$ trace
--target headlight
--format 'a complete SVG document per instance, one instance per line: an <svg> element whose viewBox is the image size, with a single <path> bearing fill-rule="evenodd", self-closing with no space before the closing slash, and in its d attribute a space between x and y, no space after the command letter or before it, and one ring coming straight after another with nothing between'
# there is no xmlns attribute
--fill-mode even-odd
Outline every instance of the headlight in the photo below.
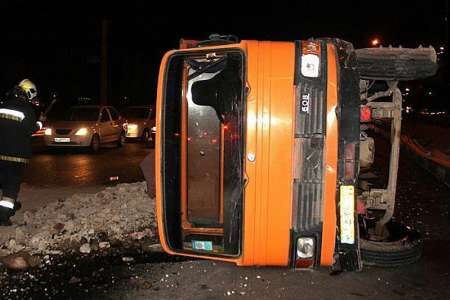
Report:
<svg viewBox="0 0 450 300"><path fill-rule="evenodd" d="M88 129L86 128L80 128L75 134L75 135L80 136L86 136L88 132Z"/></svg>
<svg viewBox="0 0 450 300"><path fill-rule="evenodd" d="M128 124L127 127L129 131L136 131L138 127L138 125L136 124Z"/></svg>
<svg viewBox="0 0 450 300"><path fill-rule="evenodd" d="M46 128L44 134L47 136L51 136L52 134L52 129L50 128Z"/></svg>
<svg viewBox="0 0 450 300"><path fill-rule="evenodd" d="M138 125L136 124L128 124L127 128L127 132L129 136L137 136L139 133L138 129Z"/></svg>
<svg viewBox="0 0 450 300"><path fill-rule="evenodd" d="M309 237L303 237L297 239L297 258L303 259L308 258L312 258L314 255L314 239Z"/></svg>
<svg viewBox="0 0 450 300"><path fill-rule="evenodd" d="M302 55L301 60L301 72L303 76L308 77L319 77L320 60L318 56L313 54L305 54L307 55Z"/></svg>
<svg viewBox="0 0 450 300"><path fill-rule="evenodd" d="M156 126L153 126L151 129L152 132L155 133L156 133Z"/></svg>

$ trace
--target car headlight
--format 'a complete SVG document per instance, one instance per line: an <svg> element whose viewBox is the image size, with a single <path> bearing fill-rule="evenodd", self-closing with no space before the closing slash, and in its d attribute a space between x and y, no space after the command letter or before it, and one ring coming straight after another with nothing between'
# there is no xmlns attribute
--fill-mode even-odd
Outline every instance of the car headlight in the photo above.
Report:
<svg viewBox="0 0 450 300"><path fill-rule="evenodd" d="M151 129L152 133L156 133L156 126L153 126Z"/></svg>
<svg viewBox="0 0 450 300"><path fill-rule="evenodd" d="M297 258L303 259L308 258L312 258L314 255L314 239L309 237L302 237L297 239Z"/></svg>
<svg viewBox="0 0 450 300"><path fill-rule="evenodd" d="M81 128L74 134L77 136L86 136L88 132L88 129L86 128Z"/></svg>
<svg viewBox="0 0 450 300"><path fill-rule="evenodd" d="M127 126L129 131L136 131L138 127L138 125L136 124L128 124Z"/></svg>
<svg viewBox="0 0 450 300"><path fill-rule="evenodd" d="M50 128L46 128L44 134L47 136L51 136L52 134L52 129Z"/></svg>

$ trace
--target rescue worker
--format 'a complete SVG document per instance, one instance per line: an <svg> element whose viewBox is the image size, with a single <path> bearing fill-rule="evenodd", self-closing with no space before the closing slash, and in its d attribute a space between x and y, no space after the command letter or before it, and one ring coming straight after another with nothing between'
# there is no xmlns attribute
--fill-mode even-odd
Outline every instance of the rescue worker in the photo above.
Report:
<svg viewBox="0 0 450 300"><path fill-rule="evenodd" d="M0 202L0 226L6 226L11 225L10 219L21 206L17 199L24 169L31 156L31 137L34 132L42 128L42 122L36 120L36 116L34 110L30 101L34 99L37 95L37 89L33 82L27 79L24 79L10 90L7 95L6 101L0 104L0 189L2 190Z"/></svg>

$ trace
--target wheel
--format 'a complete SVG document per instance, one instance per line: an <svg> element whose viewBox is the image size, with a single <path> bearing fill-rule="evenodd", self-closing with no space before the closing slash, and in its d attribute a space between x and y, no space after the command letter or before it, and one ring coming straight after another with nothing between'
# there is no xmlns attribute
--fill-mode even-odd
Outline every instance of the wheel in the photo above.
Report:
<svg viewBox="0 0 450 300"><path fill-rule="evenodd" d="M356 50L357 67L362 79L400 81L415 80L432 76L436 73L438 66L436 62L437 58L434 48L418 48L414 49L408 48L390 48L365 48Z"/></svg>
<svg viewBox="0 0 450 300"><path fill-rule="evenodd" d="M99 151L100 147L100 139L98 135L96 133L92 138L91 144L90 147L92 152L97 153Z"/></svg>
<svg viewBox="0 0 450 300"><path fill-rule="evenodd" d="M125 132L122 131L120 135L118 140L117 141L117 145L119 148L123 146L125 143L126 139Z"/></svg>
<svg viewBox="0 0 450 300"><path fill-rule="evenodd" d="M360 238L360 246L363 263L365 265L383 267L397 267L413 263L419 260L421 256L423 247L423 242L418 232L402 224L392 221L385 225L389 233L389 237L383 241L377 241Z"/></svg>
<svg viewBox="0 0 450 300"><path fill-rule="evenodd" d="M151 135L152 140L151 145L150 147L153 148L155 148L156 140L156 133L154 132L152 132Z"/></svg>
<svg viewBox="0 0 450 300"><path fill-rule="evenodd" d="M154 134L151 134L149 130L147 129L145 129L142 136L142 140L147 148L154 148L155 142L154 138Z"/></svg>

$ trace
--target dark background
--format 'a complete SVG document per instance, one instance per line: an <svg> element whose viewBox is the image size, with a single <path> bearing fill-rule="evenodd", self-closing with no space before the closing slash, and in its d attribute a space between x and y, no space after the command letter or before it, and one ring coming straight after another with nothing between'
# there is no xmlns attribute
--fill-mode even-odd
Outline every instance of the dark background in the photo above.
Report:
<svg viewBox="0 0 450 300"><path fill-rule="evenodd" d="M239 9L238 5L224 2L214 8L208 4L187 8L179 7L177 13L172 12L177 2L166 3L173 6L168 16L153 16L149 13L169 11L159 8L154 1L126 1L114 6L71 1L60 3L58 7L48 4L23 1L3 1L0 5L0 31L1 35L0 58L0 98L14 84L24 78L29 78L37 84L41 101L46 102L55 90L64 103L74 103L78 97L91 97L95 103L99 99L100 68L101 20L109 20L108 49L109 84L108 101L112 104L120 106L126 96L129 104L153 103L156 96L156 83L160 59L166 51L177 47L180 38L204 39L211 33L235 34L242 39L277 40L292 40L327 36L343 38L354 43L355 47L369 47L372 38L378 37L383 45L411 47L432 45L437 48L444 45L447 50L448 32L445 19L448 14L448 0L433 1L337 1L333 4L319 1L300 1L296 4L286 4L279 2L263 6L269 9L258 16L237 16L241 12L257 13L258 2L252 2L254 7Z"/></svg>

